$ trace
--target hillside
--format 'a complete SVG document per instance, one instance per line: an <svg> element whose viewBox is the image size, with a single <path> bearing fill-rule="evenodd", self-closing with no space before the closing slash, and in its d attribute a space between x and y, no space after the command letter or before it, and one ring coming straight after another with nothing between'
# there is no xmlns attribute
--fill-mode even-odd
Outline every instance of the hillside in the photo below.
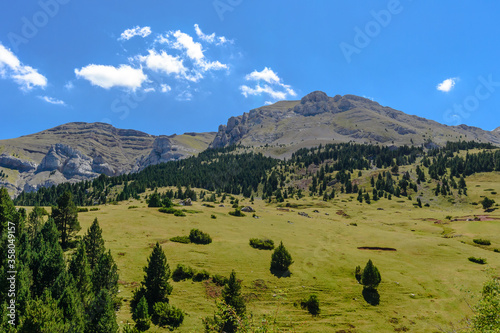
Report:
<svg viewBox="0 0 500 333"><path fill-rule="evenodd" d="M0 180L0 185L6 187L14 194L64 182L73 182L92 179L102 174L113 176L140 170L150 165L183 158L190 156L204 150L213 139L215 133L187 133L182 135L160 136L154 136L140 131L119 129L104 123L84 123L80 122L64 124L38 133L7 140L0 140L0 169L8 176Z"/></svg>
<svg viewBox="0 0 500 333"><path fill-rule="evenodd" d="M447 126L431 120L407 114L362 97L351 95L328 97L324 92L316 91L305 96L299 101L284 101L254 109L240 116L230 118L226 125L221 125L215 138L209 147L222 147L233 144L241 144L245 146L255 146L268 145L267 154L277 157L289 157L293 151L305 147L312 147L327 143L338 142L349 142L391 145L425 145L429 147L436 145L441 146L448 141L470 140L500 144L500 135L498 131L485 131L481 129L464 125L454 126Z"/></svg>

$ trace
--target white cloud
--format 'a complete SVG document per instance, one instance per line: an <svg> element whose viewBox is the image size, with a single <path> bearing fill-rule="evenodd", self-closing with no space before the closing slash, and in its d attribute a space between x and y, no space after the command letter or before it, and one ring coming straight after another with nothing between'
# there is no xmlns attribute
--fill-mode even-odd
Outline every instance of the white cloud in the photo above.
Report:
<svg viewBox="0 0 500 333"><path fill-rule="evenodd" d="M166 53L165 51L161 51L161 53L157 53L155 50L149 50L149 55L145 56L139 56L138 58L141 62L145 62L147 67L152 70L158 72L163 72L166 74L176 74L182 76L187 72L187 68L183 64L183 60L178 57L175 57Z"/></svg>
<svg viewBox="0 0 500 333"><path fill-rule="evenodd" d="M251 73L246 75L245 78L248 81L256 81L256 85L253 88L247 85L240 86L240 90L245 97L247 97L251 95L255 96L259 95L266 94L273 98L275 100L283 100L288 97L297 95L290 85L284 84L277 74L272 69L265 67L261 72L255 70ZM263 80L266 84L260 85ZM267 101L267 102L271 103L271 101Z"/></svg>
<svg viewBox="0 0 500 333"><path fill-rule="evenodd" d="M120 40L128 40L136 36L141 36L143 39L151 34L151 28L147 26L142 28L138 26L135 27L130 29L125 30L121 35L119 39Z"/></svg>
<svg viewBox="0 0 500 333"><path fill-rule="evenodd" d="M94 85L107 89L114 87L122 87L134 90L140 87L143 82L147 80L147 76L143 73L142 69L135 69L127 65L121 65L117 68L113 66L98 65L92 64L79 69L75 69L75 73L77 77L81 77L89 81Z"/></svg>
<svg viewBox="0 0 500 333"><path fill-rule="evenodd" d="M44 88L47 84L47 80L45 76L41 75L38 71L30 66L23 65L17 57L10 50L5 47L0 43L0 76L3 78L11 78L23 88L29 90L36 86Z"/></svg>
<svg viewBox="0 0 500 333"><path fill-rule="evenodd" d="M44 101L51 104L58 105L66 106L66 103L64 101L60 100L57 99L49 96L39 96L37 97Z"/></svg>
<svg viewBox="0 0 500 333"><path fill-rule="evenodd" d="M437 85L437 90L443 91L444 92L448 92L452 90L458 80L458 78L449 78L445 80Z"/></svg>
<svg viewBox="0 0 500 333"><path fill-rule="evenodd" d="M146 89L145 87L144 92L148 93L149 92L155 92L156 90L155 88L151 87L147 88Z"/></svg>
<svg viewBox="0 0 500 333"><path fill-rule="evenodd" d="M161 84L161 92L166 93L172 90L172 89L169 85L165 84Z"/></svg>
<svg viewBox="0 0 500 333"><path fill-rule="evenodd" d="M74 85L72 81L68 81L65 85L64 88L68 90L72 90L74 87Z"/></svg>
<svg viewBox="0 0 500 333"><path fill-rule="evenodd" d="M197 23L194 26L196 34L197 34L198 38L199 38L204 41L211 44L215 43L217 45L222 45L226 43L232 43L232 41L223 36L217 37L215 33L213 33L209 35L204 34Z"/></svg>

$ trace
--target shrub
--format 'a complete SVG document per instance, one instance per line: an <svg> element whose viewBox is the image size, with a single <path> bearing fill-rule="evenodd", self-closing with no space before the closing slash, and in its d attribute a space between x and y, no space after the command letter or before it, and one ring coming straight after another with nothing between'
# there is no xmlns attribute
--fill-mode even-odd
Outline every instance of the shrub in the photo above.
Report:
<svg viewBox="0 0 500 333"><path fill-rule="evenodd" d="M283 272L288 271L289 267L293 262L292 258L289 252L287 251L282 242L279 243L281 244L277 247L272 255L271 266L271 271L278 271Z"/></svg>
<svg viewBox="0 0 500 333"><path fill-rule="evenodd" d="M272 240L268 239L263 239L252 238L249 242L251 247L258 249L266 250L270 250L274 249L274 243Z"/></svg>
<svg viewBox="0 0 500 333"><path fill-rule="evenodd" d="M182 264L178 264L176 268L172 274L172 279L176 282L177 282L193 278L194 274L195 276L195 271L190 267Z"/></svg>
<svg viewBox="0 0 500 333"><path fill-rule="evenodd" d="M468 260L475 263L482 264L486 264L486 259L484 258L469 257Z"/></svg>
<svg viewBox="0 0 500 333"><path fill-rule="evenodd" d="M361 267L358 265L357 267L356 265L355 272L355 277L359 284L360 282L361 284L361 280L362 274Z"/></svg>
<svg viewBox="0 0 500 333"><path fill-rule="evenodd" d="M90 211L97 211L100 209L97 207L93 207L95 208L90 208Z"/></svg>
<svg viewBox="0 0 500 333"><path fill-rule="evenodd" d="M211 219L216 219L217 217L213 214L211 214Z"/></svg>
<svg viewBox="0 0 500 333"><path fill-rule="evenodd" d="M371 260L369 260L362 272L361 277L361 284L366 288L372 289L376 289L377 288L381 281L381 276L376 266L374 265L373 264Z"/></svg>
<svg viewBox="0 0 500 333"><path fill-rule="evenodd" d="M127 208L130 209L138 208L140 206L132 205Z"/></svg>
<svg viewBox="0 0 500 333"><path fill-rule="evenodd" d="M205 204L201 204L204 206L210 208L214 208L215 206L214 205L203 203Z"/></svg>
<svg viewBox="0 0 500 333"><path fill-rule="evenodd" d="M184 319L184 313L179 309L165 302L156 302L153 307L153 314L152 319L153 323L161 327L167 326L172 328L176 328L180 326Z"/></svg>
<svg viewBox="0 0 500 333"><path fill-rule="evenodd" d="M319 300L317 296L318 295L313 294L311 295L310 295L308 299L303 299L305 300L301 301L301 305L302 309L307 309L309 313L313 315L314 316L319 315L320 311Z"/></svg>
<svg viewBox="0 0 500 333"><path fill-rule="evenodd" d="M475 244L484 245L491 245L491 242L489 240L483 239L473 239L473 241Z"/></svg>
<svg viewBox="0 0 500 333"><path fill-rule="evenodd" d="M176 236L171 238L170 237L170 241L175 242L182 243L186 244L191 243L190 238L187 236Z"/></svg>
<svg viewBox="0 0 500 333"><path fill-rule="evenodd" d="M186 215L183 211L177 210L174 212L174 216L179 216L183 217L181 216L186 216Z"/></svg>
<svg viewBox="0 0 500 333"><path fill-rule="evenodd" d="M190 232L189 239L192 243L199 244L209 244L213 241L212 240L209 234L203 232L197 229L192 229Z"/></svg>
<svg viewBox="0 0 500 333"><path fill-rule="evenodd" d="M235 211L233 211L229 212L230 215L238 217L243 217L246 215L240 211L242 210L238 208L236 208Z"/></svg>
<svg viewBox="0 0 500 333"><path fill-rule="evenodd" d="M159 209L160 212L169 214L173 214L178 211L174 208L170 207L163 207Z"/></svg>
<svg viewBox="0 0 500 333"><path fill-rule="evenodd" d="M490 198L486 197L480 202L482 204L483 208L484 209L486 210L492 207L495 202L493 199L488 199Z"/></svg>
<svg viewBox="0 0 500 333"><path fill-rule="evenodd" d="M162 204L161 199L158 193L156 192L154 192L154 193L150 195L149 200L147 200L148 204L148 207L162 207Z"/></svg>
<svg viewBox="0 0 500 333"><path fill-rule="evenodd" d="M82 212L87 212L89 211L88 208L80 207L78 207L77 210L79 213Z"/></svg>
<svg viewBox="0 0 500 333"><path fill-rule="evenodd" d="M199 282L207 280L210 278L210 274L205 270L203 270L193 275L192 280L195 282Z"/></svg>
<svg viewBox="0 0 500 333"><path fill-rule="evenodd" d="M217 274L213 276L212 277L212 282L217 285L220 286L224 286L228 281L228 279L221 275Z"/></svg>
<svg viewBox="0 0 500 333"><path fill-rule="evenodd" d="M499 253L500 253L500 249L496 248L495 247L494 252Z"/></svg>

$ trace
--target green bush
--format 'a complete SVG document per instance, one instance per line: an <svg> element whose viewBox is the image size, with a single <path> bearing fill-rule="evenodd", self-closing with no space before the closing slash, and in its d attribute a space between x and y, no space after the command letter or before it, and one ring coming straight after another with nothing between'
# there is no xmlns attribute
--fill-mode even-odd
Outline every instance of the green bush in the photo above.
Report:
<svg viewBox="0 0 500 333"><path fill-rule="evenodd" d="M486 259L484 258L469 257L468 260L475 263L482 264L486 264Z"/></svg>
<svg viewBox="0 0 500 333"><path fill-rule="evenodd" d="M167 326L171 328L175 328L179 327L182 323L184 319L184 313L179 309L165 302L156 302L153 307L153 313L152 320L154 324L163 327Z"/></svg>
<svg viewBox="0 0 500 333"><path fill-rule="evenodd" d="M186 215L183 211L177 210L174 212L174 216L179 216L183 217L181 216L186 216Z"/></svg>
<svg viewBox="0 0 500 333"><path fill-rule="evenodd" d="M491 242L489 240L483 239L473 239L473 241L475 244L484 245L491 245Z"/></svg>
<svg viewBox="0 0 500 333"><path fill-rule="evenodd" d="M251 247L258 249L266 250L270 250L274 249L274 243L272 240L268 239L263 239L252 238L249 242Z"/></svg>
<svg viewBox="0 0 500 333"><path fill-rule="evenodd" d="M100 209L97 207L93 207L95 208L90 208L90 211L97 211Z"/></svg>
<svg viewBox="0 0 500 333"><path fill-rule="evenodd" d="M287 251L282 242L280 242L280 244L275 250L272 255L271 266L271 271L284 272L288 271L289 267L293 262L292 258L289 252Z"/></svg>
<svg viewBox="0 0 500 333"><path fill-rule="evenodd" d="M138 207L140 206L133 205L129 206L128 209L140 208Z"/></svg>
<svg viewBox="0 0 500 333"><path fill-rule="evenodd" d="M176 268L172 274L172 279L176 282L177 282L193 278L194 274L195 276L195 270L190 267L182 264L178 264Z"/></svg>
<svg viewBox="0 0 500 333"><path fill-rule="evenodd" d="M186 244L191 243L190 238L187 236L176 236L171 238L170 237L170 241L175 242L182 243Z"/></svg>
<svg viewBox="0 0 500 333"><path fill-rule="evenodd" d="M178 211L174 208L170 207L163 207L159 209L160 212L169 214L173 214Z"/></svg>
<svg viewBox="0 0 500 333"><path fill-rule="evenodd" d="M228 281L228 279L221 275L217 274L213 276L212 277L212 282L217 285L220 286L224 286Z"/></svg>
<svg viewBox="0 0 500 333"><path fill-rule="evenodd" d="M303 299L305 300L301 301L301 305L302 309L307 309L309 313L315 316L319 315L320 311L319 300L317 296L318 295L313 294L311 295L310 295L308 299Z"/></svg>
<svg viewBox="0 0 500 333"><path fill-rule="evenodd" d="M199 244L209 244L213 241L212 240L209 234L203 232L198 229L192 229L190 232L189 239L192 243Z"/></svg>
<svg viewBox="0 0 500 333"><path fill-rule="evenodd" d="M243 217L246 215L240 211L242 210L238 208L236 208L235 211L233 211L229 212L230 215L238 217Z"/></svg>
<svg viewBox="0 0 500 333"><path fill-rule="evenodd" d="M211 215L211 219L216 219L217 218L216 215L212 214Z"/></svg>
<svg viewBox="0 0 500 333"><path fill-rule="evenodd" d="M80 207L78 207L77 210L79 213L82 212L87 212L89 211L88 208Z"/></svg>
<svg viewBox="0 0 500 333"><path fill-rule="evenodd" d="M210 278L210 274L205 270L201 270L203 271L197 272L197 273L193 275L192 280L195 282L200 282L206 280L207 280Z"/></svg>

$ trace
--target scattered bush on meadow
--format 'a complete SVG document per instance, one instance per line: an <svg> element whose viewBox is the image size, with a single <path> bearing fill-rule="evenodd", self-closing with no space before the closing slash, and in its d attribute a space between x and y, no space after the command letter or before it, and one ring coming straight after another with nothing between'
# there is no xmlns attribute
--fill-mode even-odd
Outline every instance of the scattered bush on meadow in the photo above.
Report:
<svg viewBox="0 0 500 333"><path fill-rule="evenodd" d="M274 249L274 243L272 240L268 239L264 239L252 238L249 242L250 246L251 246L254 248L264 250L270 250Z"/></svg>
<svg viewBox="0 0 500 333"><path fill-rule="evenodd" d="M199 244L209 244L213 241L212 240L209 234L203 232L198 229L192 229L190 232L189 239L192 243Z"/></svg>

